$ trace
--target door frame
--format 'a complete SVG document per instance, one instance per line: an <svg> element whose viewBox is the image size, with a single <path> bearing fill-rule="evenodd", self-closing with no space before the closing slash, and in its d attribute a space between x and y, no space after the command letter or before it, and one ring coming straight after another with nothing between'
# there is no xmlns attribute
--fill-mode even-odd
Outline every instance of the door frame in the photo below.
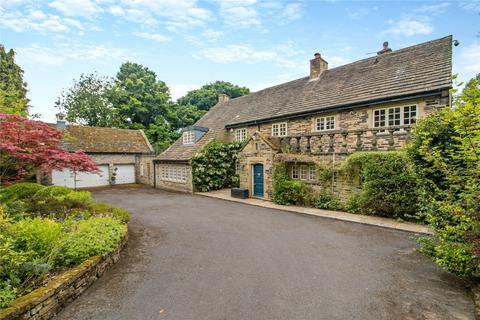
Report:
<svg viewBox="0 0 480 320"><path fill-rule="evenodd" d="M265 198L265 167L264 163L260 162L256 162L251 164L251 187L252 189L251 196L257 198L261 198L261 199ZM255 185L255 178L254 171L255 165L262 165L262 171L263 189L262 196L258 196L254 195Z"/></svg>

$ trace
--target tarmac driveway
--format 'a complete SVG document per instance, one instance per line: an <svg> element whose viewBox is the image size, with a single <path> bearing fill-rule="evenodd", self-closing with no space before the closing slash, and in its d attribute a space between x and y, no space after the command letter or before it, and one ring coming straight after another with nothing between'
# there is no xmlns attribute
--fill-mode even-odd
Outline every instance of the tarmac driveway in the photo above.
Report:
<svg viewBox="0 0 480 320"><path fill-rule="evenodd" d="M94 197L131 210L133 217L130 226L130 241L119 262L80 297L59 314L56 319L123 319L127 320L146 319L202 320L207 319L290 319L474 319L472 300L460 280L439 268L414 250L415 245L411 234L357 224L307 216L198 196L180 194L145 188L99 190Z"/></svg>

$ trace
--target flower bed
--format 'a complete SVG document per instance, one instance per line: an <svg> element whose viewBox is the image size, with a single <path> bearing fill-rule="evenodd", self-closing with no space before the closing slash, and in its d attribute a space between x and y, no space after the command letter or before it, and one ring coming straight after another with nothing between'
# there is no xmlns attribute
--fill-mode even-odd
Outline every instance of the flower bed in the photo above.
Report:
<svg viewBox="0 0 480 320"><path fill-rule="evenodd" d="M30 296L39 289L49 285L56 276L76 266L90 266L93 262L92 257L104 256L117 251L126 235L129 215L125 210L108 205L94 202L89 192L76 192L67 188L55 186L46 187L30 183L20 183L0 190L0 308L12 307L12 301L19 297L13 304L16 305L18 301Z"/></svg>
<svg viewBox="0 0 480 320"><path fill-rule="evenodd" d="M128 233L125 233L117 248L113 251L102 256L96 256L88 259L79 265L58 275L50 280L46 285L39 288L24 296L17 299L11 303L9 307L0 310L0 319L4 320L25 319L48 319L52 317L68 303L76 298L101 276L112 265L117 262L120 256L120 252L126 243L128 238Z"/></svg>

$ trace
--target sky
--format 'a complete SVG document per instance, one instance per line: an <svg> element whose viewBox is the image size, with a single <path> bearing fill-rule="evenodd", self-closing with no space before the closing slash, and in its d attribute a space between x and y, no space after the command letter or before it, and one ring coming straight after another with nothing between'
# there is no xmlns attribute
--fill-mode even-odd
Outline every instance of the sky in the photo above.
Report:
<svg viewBox="0 0 480 320"><path fill-rule="evenodd" d="M319 1L224 0L210 1L185 0L0 0L0 43L16 51L16 61L24 69L24 78L28 85L31 112L40 114L44 121L53 121L58 110L53 106L58 96L85 72L114 77L121 64L126 61L140 63L156 73L157 77L168 85L173 99L179 98L188 91L217 80L229 81L255 91L280 83L306 76L309 71L309 61L315 52L320 52L331 68L371 56L381 49L383 41L388 41L393 50L452 34L461 44L453 49L454 72L464 81L480 72L480 0L451 2L439 1Z"/></svg>

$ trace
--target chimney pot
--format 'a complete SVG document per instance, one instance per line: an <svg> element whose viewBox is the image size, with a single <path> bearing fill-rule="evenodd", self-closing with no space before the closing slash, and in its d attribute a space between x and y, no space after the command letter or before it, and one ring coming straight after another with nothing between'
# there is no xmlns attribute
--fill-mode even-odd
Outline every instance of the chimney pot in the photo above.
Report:
<svg viewBox="0 0 480 320"><path fill-rule="evenodd" d="M377 55L379 55L387 53L392 52L392 50L393 49L389 48L389 44L388 41L384 41L386 42L383 42L383 49L377 52Z"/></svg>
<svg viewBox="0 0 480 320"><path fill-rule="evenodd" d="M226 94L219 94L218 97L218 103L225 102L229 101L230 97Z"/></svg>
<svg viewBox="0 0 480 320"><path fill-rule="evenodd" d="M328 69L328 64L322 57L321 59L321 54L317 52L317 53L314 54L314 59L310 59L310 79L317 79L324 71Z"/></svg>
<svg viewBox="0 0 480 320"><path fill-rule="evenodd" d="M56 127L60 129L65 129L66 127L66 125L65 114L61 113L57 113L56 116Z"/></svg>

